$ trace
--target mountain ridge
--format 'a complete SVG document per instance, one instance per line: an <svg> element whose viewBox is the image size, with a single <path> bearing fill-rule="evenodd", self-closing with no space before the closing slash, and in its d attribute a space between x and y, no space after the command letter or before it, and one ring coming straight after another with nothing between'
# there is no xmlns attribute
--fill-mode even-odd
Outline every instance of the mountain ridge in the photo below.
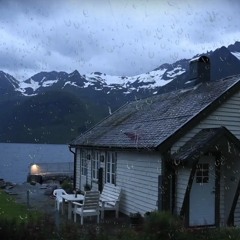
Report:
<svg viewBox="0 0 240 240"><path fill-rule="evenodd" d="M30 142L53 143L66 143L114 111L127 102L140 98L144 98L164 92L172 91L176 89L189 87L187 83L189 79L189 61L194 58L203 55L209 56L211 61L211 80L215 80L236 74L240 74L240 41L227 47L222 47L210 52L199 54L190 59L181 59L172 64L165 63L151 71L131 77L123 76L113 76L99 72L95 72L88 74L81 74L76 70L70 73L53 71L49 72L40 72L25 80L20 81L8 74L0 70L0 115L5 117L0 118L0 142Z"/></svg>

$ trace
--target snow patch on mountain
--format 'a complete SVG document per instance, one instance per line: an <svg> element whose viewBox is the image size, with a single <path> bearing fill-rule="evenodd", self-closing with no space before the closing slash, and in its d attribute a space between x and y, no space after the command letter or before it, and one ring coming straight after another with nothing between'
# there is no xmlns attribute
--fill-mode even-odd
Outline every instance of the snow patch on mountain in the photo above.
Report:
<svg viewBox="0 0 240 240"><path fill-rule="evenodd" d="M231 54L232 54L237 58L240 60L240 52L231 52Z"/></svg>
<svg viewBox="0 0 240 240"><path fill-rule="evenodd" d="M28 81L23 81L19 82L19 87L14 90L21 92L24 96L32 96L36 95L36 93L30 93L32 94L27 93L27 89L32 89L33 92L34 92L41 86L38 82L34 81L32 78L28 79Z"/></svg>
<svg viewBox="0 0 240 240"><path fill-rule="evenodd" d="M74 82L69 81L65 82L63 87L61 88L63 88L68 85L70 85L76 87L80 87Z"/></svg>
<svg viewBox="0 0 240 240"><path fill-rule="evenodd" d="M47 78L45 77L44 76L40 82L36 81L35 80L31 78L26 81L23 81L19 82L19 87L14 90L20 92L25 96L32 96L37 95L36 91L41 87L48 88L46 87L50 87L54 84L58 82L58 79L54 80L44 80ZM29 89L31 90L29 94Z"/></svg>
<svg viewBox="0 0 240 240"><path fill-rule="evenodd" d="M167 76L167 77L171 78L175 78L177 76L183 74L186 70L181 68L181 66L179 66L177 67L171 71L168 71Z"/></svg>
<svg viewBox="0 0 240 240"><path fill-rule="evenodd" d="M48 80L43 82L42 87L48 87L53 85L53 84L58 82L58 80Z"/></svg>
<svg viewBox="0 0 240 240"><path fill-rule="evenodd" d="M99 81L100 82L104 85L109 87L112 88L116 87L129 88L133 83L138 82L138 84L143 83L139 88L151 88L160 87L168 83L174 79L179 75L185 72L185 69L182 69L179 65L177 68L172 70L173 71L169 71L167 75L170 79L164 79L163 76L167 71L167 69L165 68L134 76L130 77L122 76L124 77L118 76L114 76L98 73L94 73L83 75L86 79L88 83L85 83L85 87L89 86L90 83L93 82Z"/></svg>
<svg viewBox="0 0 240 240"><path fill-rule="evenodd" d="M175 79L178 75L183 74L186 70L179 65L173 69L169 70L169 68L161 67L155 70L145 73L134 76L126 77L128 76L113 76L98 72L94 72L89 74L80 75L78 71L75 71L69 74L61 72L59 73L55 72L47 73L46 72L40 73L27 80L20 82L18 88L15 90L20 92L26 96L32 96L38 94L41 90L41 88L45 88L52 87L55 83L62 89L69 86L80 88L91 88L97 91L105 90L108 94L114 90L123 90L124 94L128 94L134 91L138 91L141 89L155 89L157 93L157 88L165 85Z"/></svg>

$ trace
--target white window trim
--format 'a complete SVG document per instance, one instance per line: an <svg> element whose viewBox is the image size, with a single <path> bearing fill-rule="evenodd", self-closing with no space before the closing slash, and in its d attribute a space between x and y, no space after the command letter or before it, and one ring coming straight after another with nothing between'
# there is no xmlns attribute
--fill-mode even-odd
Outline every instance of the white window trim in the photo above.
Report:
<svg viewBox="0 0 240 240"><path fill-rule="evenodd" d="M83 176L87 176L88 166L88 160L90 160L88 157L88 155L91 153L87 152L89 151L83 150L80 158L81 164L81 168L80 172L81 170L81 175Z"/></svg>
<svg viewBox="0 0 240 240"><path fill-rule="evenodd" d="M117 157L117 153L115 152L109 152L107 155L105 171L106 173L105 180L106 178L105 182L108 183L112 184L116 184L116 171ZM108 167L108 164L110 164L110 167ZM113 170L114 168L114 172Z"/></svg>
<svg viewBox="0 0 240 240"><path fill-rule="evenodd" d="M102 155L104 156L106 155L102 153L104 152L97 151L93 151L92 154L92 170L91 168L92 176L92 181L98 181L98 171L100 167L100 160Z"/></svg>

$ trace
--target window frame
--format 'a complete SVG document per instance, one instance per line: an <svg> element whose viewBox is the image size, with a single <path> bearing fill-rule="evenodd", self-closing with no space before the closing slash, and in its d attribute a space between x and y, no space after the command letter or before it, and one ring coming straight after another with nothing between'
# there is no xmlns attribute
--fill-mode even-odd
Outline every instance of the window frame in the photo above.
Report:
<svg viewBox="0 0 240 240"><path fill-rule="evenodd" d="M89 151L83 150L81 153L80 162L81 160L81 166L80 173L81 171L81 176L87 176L88 170L88 160L91 160L91 153Z"/></svg>
<svg viewBox="0 0 240 240"><path fill-rule="evenodd" d="M107 155L105 169L105 182L108 183L116 185L116 176L117 160L117 153L115 152L109 152Z"/></svg>
<svg viewBox="0 0 240 240"><path fill-rule="evenodd" d="M209 163L199 163L197 164L196 173L196 183L200 184L204 184L209 183Z"/></svg>
<svg viewBox="0 0 240 240"><path fill-rule="evenodd" d="M99 175L98 177L99 162L99 152L97 151L95 152L93 152L92 157L92 167L91 171L92 175L92 180L94 181L98 181Z"/></svg>

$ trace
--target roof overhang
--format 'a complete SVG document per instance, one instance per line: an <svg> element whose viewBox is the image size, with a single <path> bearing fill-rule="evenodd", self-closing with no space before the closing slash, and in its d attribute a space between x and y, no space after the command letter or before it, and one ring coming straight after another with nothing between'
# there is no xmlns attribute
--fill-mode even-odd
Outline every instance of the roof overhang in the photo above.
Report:
<svg viewBox="0 0 240 240"><path fill-rule="evenodd" d="M127 147L123 146L125 147L106 146L88 145L72 144L68 144L69 148L73 148L86 149L92 150L113 151L137 151L152 152L157 150L156 148L152 147Z"/></svg>
<svg viewBox="0 0 240 240"><path fill-rule="evenodd" d="M228 141L239 149L240 149L240 143L239 139L234 136L227 128L223 127L218 127L220 128L209 128L203 129L201 130L188 141L176 152L172 154L171 159L175 162L184 164L184 165L198 160L200 156L214 150L216 151L216 152L221 150L219 149L218 149L217 145L222 138L226 138Z"/></svg>

